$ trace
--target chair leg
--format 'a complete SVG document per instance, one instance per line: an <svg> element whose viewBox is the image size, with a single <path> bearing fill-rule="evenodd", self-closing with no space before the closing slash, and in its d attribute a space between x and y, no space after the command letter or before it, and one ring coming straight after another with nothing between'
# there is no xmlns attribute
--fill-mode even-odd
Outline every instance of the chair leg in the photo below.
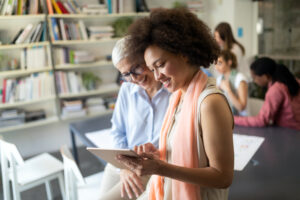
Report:
<svg viewBox="0 0 300 200"><path fill-rule="evenodd" d="M20 190L19 189L17 183L15 183L12 181L13 196L13 199L16 200L21 200Z"/></svg>
<svg viewBox="0 0 300 200"><path fill-rule="evenodd" d="M50 181L46 181L45 186L46 186L47 198L48 200L52 200L53 199L52 194L51 186Z"/></svg>
<svg viewBox="0 0 300 200"><path fill-rule="evenodd" d="M61 193L62 199L65 200L66 200L65 192L64 188L64 184L63 173L60 173L58 177L59 185Z"/></svg>
<svg viewBox="0 0 300 200"><path fill-rule="evenodd" d="M7 174L3 174L2 172L2 178L3 192L3 196L4 200L10 200L11 198L10 183L8 179Z"/></svg>

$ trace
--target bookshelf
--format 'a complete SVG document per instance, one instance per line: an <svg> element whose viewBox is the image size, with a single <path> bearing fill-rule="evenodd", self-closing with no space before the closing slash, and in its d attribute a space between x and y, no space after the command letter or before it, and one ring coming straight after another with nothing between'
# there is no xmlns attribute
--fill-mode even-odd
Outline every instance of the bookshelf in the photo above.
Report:
<svg viewBox="0 0 300 200"><path fill-rule="evenodd" d="M0 112L7 109L13 109L18 108L30 110L44 109L46 113L45 119L14 126L0 127L0 133L35 127L58 122L67 122L80 119L98 116L112 112L110 108L97 112L87 112L84 116L76 115L63 116L63 101L79 100L85 103L91 98L109 98L116 97L120 87L116 83L118 72L113 66L110 57L112 49L119 37L97 37L99 36L91 37L93 33L92 27L98 30L100 26L105 29L121 18L129 18L133 20L150 14L146 12L141 12L137 13L132 11L132 7L119 13L114 12L119 8L114 7L110 8L112 13L97 14L93 13L85 14L79 11L79 7L75 7L76 12L68 14L57 14L55 9L52 5L53 12L48 15L47 4L52 1L46 0L38 0L40 6L37 11L31 12L31 4L28 9L27 14L9 15L0 15L0 89L3 88L3 80L11 79L13 81L28 77L34 78L40 74L47 74L52 76L49 80L48 87L52 88L50 94L42 94L33 98L18 100L11 100L0 103ZM33 30L40 24L40 29L45 30L42 34L43 39L11 44L12 40L21 29L26 29L28 24L32 24ZM70 77L79 77L84 74L88 74L91 73L98 77L100 81L92 89L81 88L80 90L72 91L72 81L68 82ZM22 52L34 51L39 48L44 49L43 56L45 59L44 64L37 64L33 67L23 66ZM93 55L93 58L87 62L58 62L61 57L61 52L69 52L63 56L76 53L81 54ZM62 33L56 32L67 25L75 31L74 26L81 37L74 33L73 38L65 32L65 38L62 37ZM18 62L17 66L10 67L3 69L6 64L1 58L9 59ZM96 2L89 0L85 1L78 0L79 5L86 8L88 4ZM61 85L64 84L64 91L61 91ZM55 34L59 34L61 38L56 38ZM131 3L126 0L126 7ZM41 58L37 53L34 58ZM90 30L83 34L83 30ZM56 27L52 24L56 21ZM123 0L116 0L120 3ZM68 2L73 2L73 0L69 0ZM64 81L60 82L62 77ZM108 30L108 35L111 34Z"/></svg>
<svg viewBox="0 0 300 200"><path fill-rule="evenodd" d="M43 110L45 117L35 121L31 121L27 118L17 118L23 122L10 125L12 126L4 126L2 121L0 132L1 133L44 125L58 121L58 114L55 91L54 90L54 83L52 61L52 57L50 49L50 43L47 37L46 14L28 14L26 15L10 15L0 16L0 83L1 95L0 112L2 113L8 110L16 110L22 117L24 112L29 112ZM30 23L31 25L26 34L22 36L23 32ZM5 118L0 118L3 119L8 120Z"/></svg>

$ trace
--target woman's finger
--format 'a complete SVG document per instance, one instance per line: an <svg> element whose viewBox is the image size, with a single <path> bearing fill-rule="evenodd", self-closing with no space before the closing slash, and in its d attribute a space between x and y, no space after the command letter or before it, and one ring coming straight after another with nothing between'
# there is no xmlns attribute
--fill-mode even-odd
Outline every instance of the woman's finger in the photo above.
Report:
<svg viewBox="0 0 300 200"><path fill-rule="evenodd" d="M133 177L131 177L132 180L136 186L137 186L141 193L144 192L144 187L140 178L141 177L139 177L134 173Z"/></svg>
<svg viewBox="0 0 300 200"><path fill-rule="evenodd" d="M131 199L132 198L132 194L129 184L126 182L124 183L126 192L128 197Z"/></svg>
<svg viewBox="0 0 300 200"><path fill-rule="evenodd" d="M128 183L129 183L130 188L134 193L136 197L138 197L140 193L138 188L133 179L135 178L129 177Z"/></svg>

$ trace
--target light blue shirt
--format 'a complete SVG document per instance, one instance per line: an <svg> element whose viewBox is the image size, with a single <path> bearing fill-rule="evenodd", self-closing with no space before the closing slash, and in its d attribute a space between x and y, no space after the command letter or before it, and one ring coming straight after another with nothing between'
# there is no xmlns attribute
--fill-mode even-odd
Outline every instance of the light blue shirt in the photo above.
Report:
<svg viewBox="0 0 300 200"><path fill-rule="evenodd" d="M132 149L134 146L143 144L149 142L153 143L157 148L160 135L160 132L164 117L166 111L168 106L170 93L163 87L156 93L154 97L150 100L145 90L141 87L135 84L127 82L124 82L122 85L118 95L118 97L113 115L111 120L112 124L112 128L111 133L114 139L114 148L127 148Z"/></svg>

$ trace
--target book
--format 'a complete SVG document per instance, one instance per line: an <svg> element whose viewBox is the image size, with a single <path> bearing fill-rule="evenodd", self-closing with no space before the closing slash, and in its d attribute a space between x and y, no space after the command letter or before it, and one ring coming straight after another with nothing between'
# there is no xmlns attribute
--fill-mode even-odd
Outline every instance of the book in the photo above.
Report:
<svg viewBox="0 0 300 200"><path fill-rule="evenodd" d="M15 44L16 41L23 31L25 29L20 29L13 39L10 43L11 44Z"/></svg>
<svg viewBox="0 0 300 200"><path fill-rule="evenodd" d="M52 5L51 0L46 0L47 4L48 12L48 14L53 14L53 9Z"/></svg>
<svg viewBox="0 0 300 200"><path fill-rule="evenodd" d="M61 37L62 40L67 40L66 32L65 29L65 25L63 19L58 19L59 24L61 32L62 39Z"/></svg>
<svg viewBox="0 0 300 200"><path fill-rule="evenodd" d="M57 3L55 0L51 0L53 6L56 13L58 14L62 14L62 12Z"/></svg>
<svg viewBox="0 0 300 200"><path fill-rule="evenodd" d="M53 33L53 38L54 36L53 40L60 40L59 33L59 31L56 19L55 18L51 18Z"/></svg>
<svg viewBox="0 0 300 200"><path fill-rule="evenodd" d="M32 25L31 23L27 25L16 41L15 44L19 44L24 42L29 34L33 27L33 23Z"/></svg>
<svg viewBox="0 0 300 200"><path fill-rule="evenodd" d="M68 10L64 7L63 3L59 1L57 1L57 5L58 5L63 14L69 14Z"/></svg>
<svg viewBox="0 0 300 200"><path fill-rule="evenodd" d="M84 40L88 40L88 36L87 33L86 28L82 20L79 20L78 24L79 22L80 32L82 36L83 41Z"/></svg>

